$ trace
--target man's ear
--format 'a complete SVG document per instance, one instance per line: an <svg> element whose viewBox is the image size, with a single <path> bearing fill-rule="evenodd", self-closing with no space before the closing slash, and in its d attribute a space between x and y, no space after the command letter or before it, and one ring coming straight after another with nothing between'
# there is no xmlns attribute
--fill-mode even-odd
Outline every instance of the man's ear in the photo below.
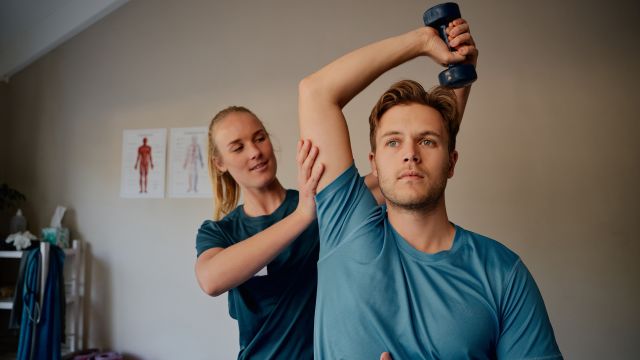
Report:
<svg viewBox="0 0 640 360"><path fill-rule="evenodd" d="M449 161L448 178L452 178L454 174L454 172L455 166L458 160L458 155L459 157L457 150L455 150L450 153L449 154Z"/></svg>
<svg viewBox="0 0 640 360"><path fill-rule="evenodd" d="M375 154L374 152L370 152L368 156L370 162L371 168L371 173L376 177L378 177L377 168L375 162Z"/></svg>

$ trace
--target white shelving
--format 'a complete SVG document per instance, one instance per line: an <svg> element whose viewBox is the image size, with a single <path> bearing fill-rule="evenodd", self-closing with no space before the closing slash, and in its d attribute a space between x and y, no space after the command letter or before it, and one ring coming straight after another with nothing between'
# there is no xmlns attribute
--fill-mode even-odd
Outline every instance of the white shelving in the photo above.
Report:
<svg viewBox="0 0 640 360"><path fill-rule="evenodd" d="M81 240L73 240L72 247L64 250L65 255L64 268L64 275L66 306L66 320L65 332L66 340L63 346L63 354L73 352L83 348L82 340L83 336L83 319L84 277L84 254ZM42 272L42 280L47 278L50 244L43 241L40 245L40 249L43 261ZM22 257L24 251L0 251L0 258L13 258L18 259ZM0 299L0 310L11 310L13 306L13 299ZM41 291L41 303L44 292ZM40 287L44 288L45 280Z"/></svg>
<svg viewBox="0 0 640 360"><path fill-rule="evenodd" d="M84 266L85 256L81 242L75 239L72 243L72 248L65 250L66 259L65 260L65 290L67 306L66 332L65 330L66 341L63 349L63 353L76 351L83 348L82 340L83 338L83 318L84 314L83 310L84 288ZM68 254L67 250L72 250Z"/></svg>
<svg viewBox="0 0 640 360"><path fill-rule="evenodd" d="M10 299L3 299L1 300L0 301L0 310L11 310L12 308L12 300Z"/></svg>
<svg viewBox="0 0 640 360"><path fill-rule="evenodd" d="M0 258L21 258L22 256L23 251L0 251Z"/></svg>

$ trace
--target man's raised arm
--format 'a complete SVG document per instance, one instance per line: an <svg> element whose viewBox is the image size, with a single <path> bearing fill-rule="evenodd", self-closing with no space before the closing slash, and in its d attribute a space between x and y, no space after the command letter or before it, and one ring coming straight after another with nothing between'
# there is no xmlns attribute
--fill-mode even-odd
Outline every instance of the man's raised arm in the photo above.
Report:
<svg viewBox="0 0 640 360"><path fill-rule="evenodd" d="M404 34L377 42L353 51L329 64L301 81L299 87L299 118L302 138L311 140L320 150L318 162L325 165L324 175L318 186L319 192L352 164L353 159L348 130L342 109L348 102L384 72L419 56L429 56L442 65L464 61L465 56L457 52L451 52L433 28L423 27Z"/></svg>
<svg viewBox="0 0 640 360"><path fill-rule="evenodd" d="M478 51L475 45L475 42L470 33L470 29L468 23L463 19L456 19L450 23L446 30L450 47L459 54L465 56L463 63L468 63L473 64L475 68L477 65ZM471 84L461 88L453 89L456 96L460 121L462 120L471 88Z"/></svg>

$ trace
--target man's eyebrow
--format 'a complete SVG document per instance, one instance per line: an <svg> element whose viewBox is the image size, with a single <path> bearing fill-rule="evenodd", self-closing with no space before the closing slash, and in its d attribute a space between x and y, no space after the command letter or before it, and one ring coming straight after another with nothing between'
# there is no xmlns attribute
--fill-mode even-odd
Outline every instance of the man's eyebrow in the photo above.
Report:
<svg viewBox="0 0 640 360"><path fill-rule="evenodd" d="M420 132L417 137L422 137L430 135L433 136L437 137L441 137L441 135L437 132L430 130L425 130L427 131ZM390 130L392 131L388 131L381 135L381 137L384 137L398 135L402 135L402 132L395 130Z"/></svg>
<svg viewBox="0 0 640 360"><path fill-rule="evenodd" d="M401 132L393 130L389 131L388 131L381 135L383 137L385 137L395 135L401 135Z"/></svg>
<svg viewBox="0 0 640 360"><path fill-rule="evenodd" d="M419 137L422 137L430 135L430 136L441 137L441 135L437 132L430 130L429 130L419 133Z"/></svg>

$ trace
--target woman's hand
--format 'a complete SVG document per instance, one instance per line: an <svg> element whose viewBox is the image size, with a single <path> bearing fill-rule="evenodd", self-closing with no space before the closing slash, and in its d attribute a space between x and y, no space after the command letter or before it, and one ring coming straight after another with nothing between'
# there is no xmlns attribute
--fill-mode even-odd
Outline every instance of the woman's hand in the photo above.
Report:
<svg viewBox="0 0 640 360"><path fill-rule="evenodd" d="M316 163L317 156L319 152L318 148L312 145L311 140L299 140L297 148L298 185L299 195L299 199L297 211L312 221L316 216L316 210L315 197L318 184L324 170L324 165L320 163Z"/></svg>

